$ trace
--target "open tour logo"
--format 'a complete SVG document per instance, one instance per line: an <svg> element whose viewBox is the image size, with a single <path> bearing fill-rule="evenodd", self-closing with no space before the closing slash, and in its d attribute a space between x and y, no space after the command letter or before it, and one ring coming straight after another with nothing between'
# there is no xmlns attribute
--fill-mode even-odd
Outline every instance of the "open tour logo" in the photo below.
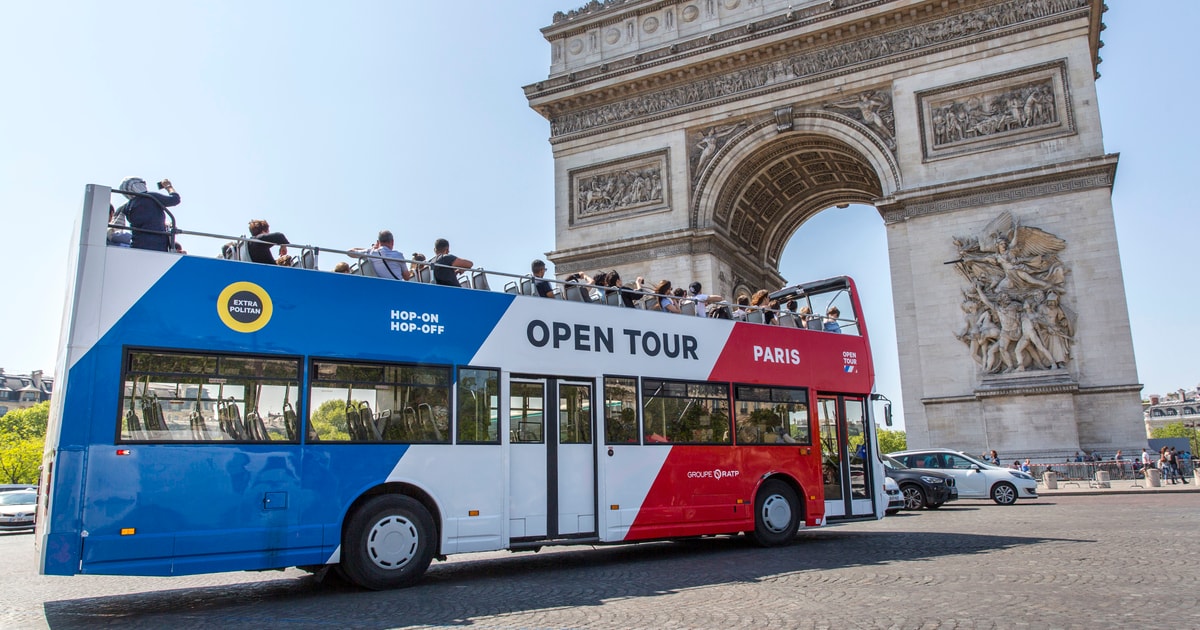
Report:
<svg viewBox="0 0 1200 630"><path fill-rule="evenodd" d="M220 293L217 303L217 312L223 323L233 330L242 333L251 333L262 329L270 321L273 310L272 302L267 292L257 284L242 281L231 284Z"/></svg>

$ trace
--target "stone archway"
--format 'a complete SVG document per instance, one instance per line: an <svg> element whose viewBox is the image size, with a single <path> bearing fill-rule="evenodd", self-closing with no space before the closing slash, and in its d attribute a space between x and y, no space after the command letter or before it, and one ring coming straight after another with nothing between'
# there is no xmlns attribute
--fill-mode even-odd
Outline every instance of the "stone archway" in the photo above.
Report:
<svg viewBox="0 0 1200 630"><path fill-rule="evenodd" d="M532 107L550 121L556 183L556 250L548 254L559 273L617 268L623 276L702 281L713 292L779 285L779 255L795 230L813 214L833 205L862 202L880 210L887 231L905 414L910 444L1055 457L1078 450L1133 448L1142 441L1141 407L1110 200L1117 158L1104 152L1095 95L1103 2L1099 0L600 0L556 16L543 33L551 47L550 76L524 89Z"/></svg>

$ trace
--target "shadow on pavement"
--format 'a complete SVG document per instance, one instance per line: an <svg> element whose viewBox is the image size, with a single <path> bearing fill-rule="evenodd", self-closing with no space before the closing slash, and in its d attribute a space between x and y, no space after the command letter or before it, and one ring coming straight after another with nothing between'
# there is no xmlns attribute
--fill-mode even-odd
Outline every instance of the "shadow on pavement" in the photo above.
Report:
<svg viewBox="0 0 1200 630"><path fill-rule="evenodd" d="M742 538L701 538L682 541L552 550L467 560L468 556L432 565L421 583L409 589L386 592L363 591L328 574L324 578L306 577L193 589L176 589L134 594L45 602L45 618L51 628L60 629L110 624L151 627L261 627L268 624L379 628L402 625L469 626L478 618L554 608L598 606L605 601L620 598L652 598L675 591L726 583L763 581L779 575L960 555L982 554L1012 548L1029 548L1048 543L1093 542L1031 536L1000 536L937 532L859 532L835 528L801 533L792 546L768 549L754 547Z"/></svg>

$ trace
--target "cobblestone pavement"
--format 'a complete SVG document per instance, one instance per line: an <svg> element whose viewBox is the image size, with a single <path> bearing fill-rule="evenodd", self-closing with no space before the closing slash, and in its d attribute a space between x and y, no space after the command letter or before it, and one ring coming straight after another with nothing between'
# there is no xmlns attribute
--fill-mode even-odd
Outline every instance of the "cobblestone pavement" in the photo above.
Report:
<svg viewBox="0 0 1200 630"><path fill-rule="evenodd" d="M37 575L31 534L0 534L0 628L132 627L137 628L365 628L469 626L483 628L1004 628L1200 627L1200 606L1195 595L1200 584L1200 493L1052 495L1006 508L982 501L958 501L935 511L905 512L878 522L857 523L804 532L792 547L759 550L738 539L713 539L597 548L563 548L534 553L473 554L435 563L419 586L395 592L363 592L331 577L323 581L296 571L157 578L92 576L52 577Z"/></svg>

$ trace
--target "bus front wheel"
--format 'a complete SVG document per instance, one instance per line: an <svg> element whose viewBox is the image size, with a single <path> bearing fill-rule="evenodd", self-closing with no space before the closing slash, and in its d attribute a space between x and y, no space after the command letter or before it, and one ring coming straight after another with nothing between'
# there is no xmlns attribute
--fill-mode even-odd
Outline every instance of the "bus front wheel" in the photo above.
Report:
<svg viewBox="0 0 1200 630"><path fill-rule="evenodd" d="M419 501L405 495L382 495L371 499L351 516L344 532L341 565L344 572L351 581L365 588L379 590L410 586L420 579L431 562L435 548L435 529L432 516Z"/></svg>
<svg viewBox="0 0 1200 630"><path fill-rule="evenodd" d="M765 482L760 489L755 499L755 528L753 532L753 539L759 546L770 547L786 544L792 540L798 529L800 514L798 498L792 487L776 478Z"/></svg>

